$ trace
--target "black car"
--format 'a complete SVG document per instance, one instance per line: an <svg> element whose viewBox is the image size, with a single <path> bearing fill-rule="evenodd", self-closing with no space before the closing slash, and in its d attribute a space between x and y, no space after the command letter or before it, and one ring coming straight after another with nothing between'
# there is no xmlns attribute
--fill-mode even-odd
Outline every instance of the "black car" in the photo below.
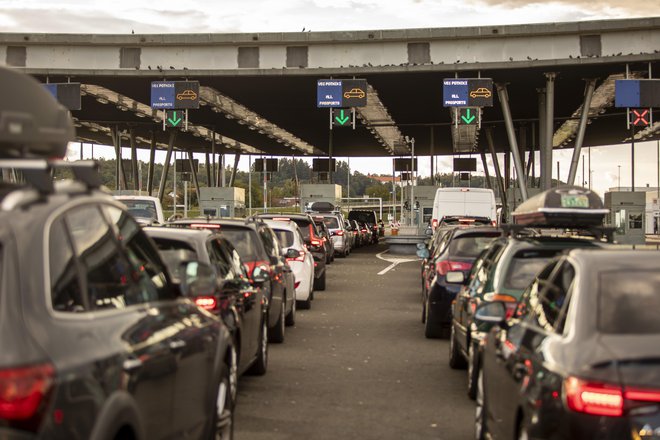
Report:
<svg viewBox="0 0 660 440"><path fill-rule="evenodd" d="M323 291L326 287L326 264L327 256L325 244L312 217L307 214L258 214L258 217L276 220L280 219L284 221L290 220L295 222L299 227L304 240L307 247L314 257L315 269L314 290Z"/></svg>
<svg viewBox="0 0 660 440"><path fill-rule="evenodd" d="M475 261L464 288L458 294L452 309L452 323L449 350L449 363L452 368L468 367L468 395L475 399L477 380L480 368L479 347L490 326L482 323L479 327L474 321L474 311L482 302L501 301L506 305L509 314L513 313L517 302L524 291L540 270L544 266L560 253L575 248L600 247L601 243L593 239L565 236L546 236L534 234L530 231L521 230L517 233L496 239Z"/></svg>
<svg viewBox="0 0 660 440"><path fill-rule="evenodd" d="M644 251L598 250L574 250L546 266L524 293L512 317L507 320L505 304L497 301L481 305L476 312L477 321L495 325L487 337L483 353L483 366L478 382L476 421L476 438L511 439L657 439L660 416L660 253Z"/></svg>
<svg viewBox="0 0 660 440"><path fill-rule="evenodd" d="M482 250L493 240L501 235L501 230L491 227L475 227L473 228L457 228L449 230L436 245L434 254L430 255L427 249L422 249L418 255L429 260L424 275L422 294L422 320L425 325L425 337L430 338L448 337L451 323L451 305L460 289L472 266L473 262Z"/></svg>
<svg viewBox="0 0 660 440"><path fill-rule="evenodd" d="M322 217L312 217L319 233L319 236L322 240L326 249L326 264L330 264L334 261L335 257L335 251L334 247L330 238L331 234Z"/></svg>
<svg viewBox="0 0 660 440"><path fill-rule="evenodd" d="M378 243L379 238L380 234L380 229L382 222L379 223L375 211L365 210L351 210L348 214L348 220L356 220L361 223L365 223L367 225L370 235L370 243ZM383 226L383 236L384 234L384 223Z"/></svg>
<svg viewBox="0 0 660 440"><path fill-rule="evenodd" d="M265 290L264 295L268 301L268 331L269 341L279 343L284 341L287 316L295 312L294 303L295 288L291 270L281 252L276 235L264 222L252 217L247 219L211 219L207 218L195 219L182 219L168 224L169 227L207 229L219 232L235 247L247 269L250 280L254 281L254 272L257 267L269 278L263 283L259 283L259 287Z"/></svg>
<svg viewBox="0 0 660 440"><path fill-rule="evenodd" d="M155 246L121 204L99 188L101 179L90 163L69 163L36 157L64 157L67 142L74 139L74 126L68 112L35 80L17 72L0 68L0 155L10 160L0 160L0 168L20 170L25 183L0 183L0 269L2 273L0 292L0 438L86 439L113 439L214 438L232 438L233 403L228 392L230 371L227 361L231 351L231 336L220 319L198 307L181 293L194 294L216 280L204 272L210 267L195 263L186 268L181 290L173 284ZM73 171L77 181L53 181L51 173L63 166ZM16 159L27 154L31 161Z"/></svg>
<svg viewBox="0 0 660 440"><path fill-rule="evenodd" d="M144 229L147 234L156 244L162 257L176 281L183 277L183 263L190 261L200 261L214 267L217 277L216 288L210 292L205 292L192 298L198 306L221 317L231 333L235 349L232 355L232 393L236 393L236 377L247 371L254 374L261 375L266 373L268 360L268 347L267 320L268 304L262 289L255 288L250 282L247 272L239 255L231 243L220 235L210 230L198 230L156 227L149 227ZM257 281L264 282L265 278Z"/></svg>

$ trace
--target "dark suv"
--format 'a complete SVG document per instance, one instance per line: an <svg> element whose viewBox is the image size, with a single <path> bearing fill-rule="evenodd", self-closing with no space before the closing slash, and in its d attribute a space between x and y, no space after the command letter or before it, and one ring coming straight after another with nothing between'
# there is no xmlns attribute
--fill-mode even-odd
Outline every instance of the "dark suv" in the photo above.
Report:
<svg viewBox="0 0 660 440"><path fill-rule="evenodd" d="M223 438L231 438L233 402L229 401L229 369L226 363L231 339L223 323L184 297L180 292L192 293L215 280L203 273L209 267L199 263L187 267L181 291L173 284L155 246L121 204L99 189L101 180L93 165L34 158L39 157L64 157L67 142L75 139L73 123L67 111L34 79L14 71L0 68L0 153L2 170L19 170L26 183L0 183L0 266L1 274L0 299L0 438L89 439L111 439L212 438L219 432ZM51 171L64 166L71 168L78 181L53 182Z"/></svg>

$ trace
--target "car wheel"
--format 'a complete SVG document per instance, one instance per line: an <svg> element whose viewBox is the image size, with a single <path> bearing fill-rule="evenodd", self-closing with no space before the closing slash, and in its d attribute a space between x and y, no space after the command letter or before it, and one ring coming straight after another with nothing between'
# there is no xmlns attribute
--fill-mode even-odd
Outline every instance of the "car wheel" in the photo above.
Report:
<svg viewBox="0 0 660 440"><path fill-rule="evenodd" d="M236 343L231 348L227 362L230 366L229 389L231 400L235 406L237 398L238 380L238 355L236 349Z"/></svg>
<svg viewBox="0 0 660 440"><path fill-rule="evenodd" d="M456 333L452 324L451 328L449 350L449 366L453 369L462 369L466 367L466 363L464 358L460 351L459 346L456 340Z"/></svg>
<svg viewBox="0 0 660 440"><path fill-rule="evenodd" d="M468 359L467 363L468 369L468 383L467 385L468 389L467 393L469 398L473 400L476 398L478 377L480 368L479 359L478 353L475 350L474 344L470 341L468 345Z"/></svg>
<svg viewBox="0 0 660 440"><path fill-rule="evenodd" d="M442 338L444 332L442 326L436 322L436 319L430 310L429 302L426 300L425 307L425 338L436 339Z"/></svg>
<svg viewBox="0 0 660 440"><path fill-rule="evenodd" d="M326 287L326 273L324 272L322 276L317 279L314 280L314 289L320 291L324 291Z"/></svg>
<svg viewBox="0 0 660 440"><path fill-rule="evenodd" d="M518 429L518 437L517 435L518 440L527 440L530 438L529 436L527 424L523 415L523 419L520 421Z"/></svg>
<svg viewBox="0 0 660 440"><path fill-rule="evenodd" d="M216 401L216 407L214 417L214 435L210 438L217 440L231 440L234 436L234 402L231 396L231 366L225 364L223 368L223 374L218 389Z"/></svg>
<svg viewBox="0 0 660 440"><path fill-rule="evenodd" d="M297 302L295 299L292 304L292 307L290 312L286 315L286 319L285 322L286 326L291 326L295 325L295 316L296 312Z"/></svg>
<svg viewBox="0 0 660 440"><path fill-rule="evenodd" d="M422 311L421 322L424 323L426 322L426 305L424 301L422 303Z"/></svg>
<svg viewBox="0 0 660 440"><path fill-rule="evenodd" d="M262 320L262 325L259 342L259 347L256 360L255 361L248 371L249 374L256 375L263 375L266 373L268 364L268 335L267 321L265 317Z"/></svg>
<svg viewBox="0 0 660 440"><path fill-rule="evenodd" d="M478 377L476 398L475 419L475 440L484 440L489 437L487 427L486 403L484 389L483 371L481 369Z"/></svg>
<svg viewBox="0 0 660 440"><path fill-rule="evenodd" d="M285 299L281 304L280 311L280 315L278 320L275 326L270 329L268 336L269 342L280 343L284 342L285 324L286 317L285 316L286 312L286 308ZM286 298L286 292L284 292L284 298Z"/></svg>

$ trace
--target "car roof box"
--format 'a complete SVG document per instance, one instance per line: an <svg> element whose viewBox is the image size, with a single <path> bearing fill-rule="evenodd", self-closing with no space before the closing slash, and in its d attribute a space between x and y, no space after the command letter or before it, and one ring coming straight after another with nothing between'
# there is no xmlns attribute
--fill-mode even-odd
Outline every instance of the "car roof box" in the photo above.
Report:
<svg viewBox="0 0 660 440"><path fill-rule="evenodd" d="M320 212L332 212L336 210L336 209L335 205L329 202L315 202L310 205L310 209L313 211Z"/></svg>
<svg viewBox="0 0 660 440"><path fill-rule="evenodd" d="M604 208L602 200L596 193L586 188L574 186L562 186L550 189L530 198L524 202L512 213L513 223L518 225L566 228L581 228L602 225L604 217L609 211Z"/></svg>

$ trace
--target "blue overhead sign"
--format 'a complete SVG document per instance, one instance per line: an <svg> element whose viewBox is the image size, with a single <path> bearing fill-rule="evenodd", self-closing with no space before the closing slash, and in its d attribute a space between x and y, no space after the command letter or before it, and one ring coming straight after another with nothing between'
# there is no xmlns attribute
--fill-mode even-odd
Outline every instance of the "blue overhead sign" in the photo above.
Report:
<svg viewBox="0 0 660 440"><path fill-rule="evenodd" d="M363 107L367 105L367 81L364 79L326 79L317 81L317 107L322 108L338 108Z"/></svg>
<svg viewBox="0 0 660 440"><path fill-rule="evenodd" d="M443 107L489 107L493 105L493 90L492 79L486 78L467 79L459 78L443 79Z"/></svg>
<svg viewBox="0 0 660 440"><path fill-rule="evenodd" d="M615 80L615 107L622 108L645 108L660 107L660 80L648 79L642 80Z"/></svg>
<svg viewBox="0 0 660 440"><path fill-rule="evenodd" d="M151 83L151 108L156 109L195 109L199 108L199 81L157 81Z"/></svg>
<svg viewBox="0 0 660 440"><path fill-rule="evenodd" d="M342 107L342 84L341 80L317 80L317 107L321 108L332 107Z"/></svg>
<svg viewBox="0 0 660 440"><path fill-rule="evenodd" d="M154 109L173 109L175 105L175 97L176 93L175 86L175 82L170 81L151 82L151 107Z"/></svg>

